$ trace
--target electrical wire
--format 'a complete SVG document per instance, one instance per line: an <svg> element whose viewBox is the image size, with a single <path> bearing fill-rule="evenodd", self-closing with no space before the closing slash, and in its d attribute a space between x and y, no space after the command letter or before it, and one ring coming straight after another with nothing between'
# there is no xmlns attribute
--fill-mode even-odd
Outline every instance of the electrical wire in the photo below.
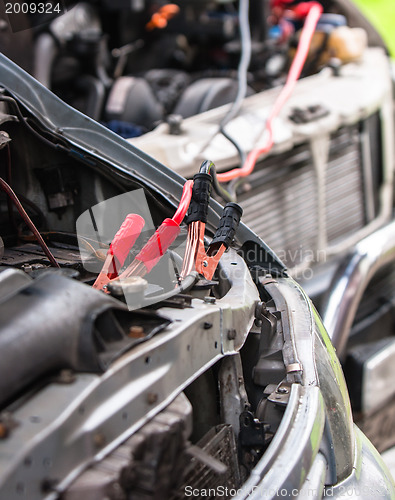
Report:
<svg viewBox="0 0 395 500"><path fill-rule="evenodd" d="M238 90L235 99L227 113L220 123L220 132L239 112L247 92L248 69L251 58L251 37L249 21L249 0L240 0L239 5L239 20L241 49L241 56L238 68Z"/></svg>
<svg viewBox="0 0 395 500"><path fill-rule="evenodd" d="M6 161L6 180L11 187L12 184L12 179L11 156L11 152L9 144L7 144L6 149L7 160ZM17 232L17 226L15 218L11 199L7 196L7 205L9 218L11 225L16 232Z"/></svg>
<svg viewBox="0 0 395 500"><path fill-rule="evenodd" d="M206 160L202 162L198 173L206 173L211 175L213 184L214 191L220 196L227 202L235 202L236 198L222 186L220 184L218 180L215 164L211 160Z"/></svg>
<svg viewBox="0 0 395 500"><path fill-rule="evenodd" d="M266 122L264 130L266 136L262 147L254 149L248 154L247 159L241 168L236 168L218 175L219 182L228 182L236 178L245 177L251 174L259 157L264 154L270 151L274 143L273 136L273 122L294 90L296 83L299 78L308 55L312 39L318 22L323 10L322 6L316 2L311 2L302 31L295 56L289 71L286 82L277 99Z"/></svg>
<svg viewBox="0 0 395 500"><path fill-rule="evenodd" d="M192 196L192 192L193 182L192 180L188 180L184 185L182 194L179 205L172 219L177 225L181 224L186 214L189 207Z"/></svg>
<svg viewBox="0 0 395 500"><path fill-rule="evenodd" d="M199 277L198 273L196 271L192 271L188 276L186 276L184 280L173 289L167 292L154 296L145 299L141 307L145 307L154 303L158 303L162 301L167 300L179 294L187 292L191 288L192 288L194 284L198 281Z"/></svg>
<svg viewBox="0 0 395 500"><path fill-rule="evenodd" d="M53 255L44 241L41 235L37 229L27 213L24 209L18 198L15 194L11 187L0 177L0 188L7 194L14 204L22 218L35 236L39 244L53 267L60 267Z"/></svg>
<svg viewBox="0 0 395 500"><path fill-rule="evenodd" d="M238 155L240 159L240 164L242 165L245 163L247 155L240 145L233 137L228 134L224 128L221 128L220 132L221 132L224 137L230 142L231 142L237 151Z"/></svg>
<svg viewBox="0 0 395 500"><path fill-rule="evenodd" d="M225 127L240 111L244 100L247 94L248 70L251 58L251 36L249 20L249 0L240 0L239 5L239 27L241 47L241 55L237 72L237 79L238 85L236 97L228 111L221 121L218 128L215 132L203 145L200 149L201 154L212 141L218 133L221 133L227 140L233 144L240 158L241 166L245 161L246 155L237 141L226 132ZM233 196L222 188L218 194L223 197L225 201L234 201Z"/></svg>
<svg viewBox="0 0 395 500"><path fill-rule="evenodd" d="M28 122L23 115L16 100L12 97L8 96L0 95L0 102L7 102L13 105L17 117L21 124L25 126L31 133L43 143L49 146L54 149L61 150L68 152L68 150L63 145L54 143L47 139L34 129Z"/></svg>
<svg viewBox="0 0 395 500"><path fill-rule="evenodd" d="M27 206L31 208L39 218L39 219L38 223L41 228L41 234L45 231L46 231L48 227L48 223L45 215L41 209L32 201L23 195L19 193L15 193L18 198L24 206Z"/></svg>

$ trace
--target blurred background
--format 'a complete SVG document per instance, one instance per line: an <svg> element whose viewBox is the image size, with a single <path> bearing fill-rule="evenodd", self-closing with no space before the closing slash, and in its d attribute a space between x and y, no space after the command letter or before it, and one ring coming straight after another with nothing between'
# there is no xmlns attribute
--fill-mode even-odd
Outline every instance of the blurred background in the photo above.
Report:
<svg viewBox="0 0 395 500"><path fill-rule="evenodd" d="M364 13L379 31L387 43L393 58L395 57L395 4L394 0L354 0L354 2Z"/></svg>

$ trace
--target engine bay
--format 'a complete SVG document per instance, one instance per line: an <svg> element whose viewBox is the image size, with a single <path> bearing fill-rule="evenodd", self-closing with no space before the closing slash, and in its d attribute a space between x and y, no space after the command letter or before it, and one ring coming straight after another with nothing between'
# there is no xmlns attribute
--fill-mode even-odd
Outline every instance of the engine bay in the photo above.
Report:
<svg viewBox="0 0 395 500"><path fill-rule="evenodd" d="M329 287L325 257L334 267L354 244L388 222L392 213L392 101L387 57L381 49L365 49L373 34L360 28L342 1L311 2L306 12L302 2L267 1L157 3L120 0L113 5L106 1L76 4L48 23L32 17L35 59L32 71L39 81L84 114L76 112L0 55L0 350L4 354L0 369L0 497L13 498L79 500L83 495L112 500L184 498L186 492L226 486L229 498L245 484L291 488L289 471L300 489L317 456L321 491L353 475L355 444L351 408L340 364L323 325L305 292L288 274L283 263L261 238L268 236L298 270L317 264L318 277L310 280L318 304ZM254 160L274 149L245 181L239 178L247 158L242 136L224 129L243 107L248 119L259 110L265 144ZM303 106L286 108L280 141L271 125L288 90L289 73L294 87L302 75L296 98ZM225 141L227 154L218 174L212 160L195 161L217 134ZM385 272L374 285L380 292L365 291L361 307L376 310L384 288L391 285ZM187 181L163 165L174 166L149 151L161 144L181 165ZM312 43L305 47L306 66L293 69L308 31ZM358 87L362 93L368 79L374 92L362 102L350 98ZM310 99L323 95L337 106L314 106ZM118 136L146 139L140 150ZM359 322L367 328L366 339L375 333L375 322L366 325L367 313ZM359 336L354 326L355 357L358 370ZM187 136L197 122L199 144ZM274 105L272 115L262 111L261 100ZM347 108L334 98L341 88ZM245 136L258 123L252 119L243 131ZM323 260L314 260L317 251L327 250ZM283 474L285 450L289 467Z"/></svg>
<svg viewBox="0 0 395 500"><path fill-rule="evenodd" d="M204 162L194 180L185 182L184 192L191 196L188 224L181 224L188 206L181 208L179 233L158 268L135 278L146 282L137 294L134 280L130 303L126 291L95 286L119 221L123 221L122 205L117 202L115 211L108 204L126 196L127 211L134 210L149 222L119 271L130 266L160 228L162 219L179 220L164 193L154 192L133 176L111 171L110 165L92 166L94 157L70 147L67 141L43 131L21 103L3 91L2 115L1 230L3 245L0 276L1 348L6 355L0 369L0 425L3 456L13 458L0 461L0 491L6 491L9 499L23 495L33 498L78 498L90 477L110 463L116 463L112 473L91 484L92 495L137 495L142 491L154 498L166 491L169 497L185 490L186 484L195 484L204 469L208 484L240 487L263 455L281 421L293 381L300 384L303 374L292 345L288 314L279 295L273 302L264 287L285 279L279 263L270 270L268 253L267 268L253 266L260 258L251 238L243 243L243 228L233 243L240 214L232 203L224 210L223 219L207 217L207 235L199 209L208 210L207 186L211 164ZM150 485L135 471L150 471L152 442L160 464L151 472L156 480ZM199 281L191 270L187 253L195 259L204 252ZM94 234L103 236L93 239L80 231L90 216ZM31 223L41 235L56 265L36 241ZM245 244L257 256L250 261L238 253ZM182 272L195 278L183 290ZM112 224L109 237L100 231L100 224ZM187 248L200 242L197 254ZM105 204L102 218L96 207ZM209 395L202 404L201 394L207 390ZM55 443L63 441L61 455ZM211 457L217 448L221 459ZM290 347L283 352L283 340ZM185 460L191 467L180 467Z"/></svg>

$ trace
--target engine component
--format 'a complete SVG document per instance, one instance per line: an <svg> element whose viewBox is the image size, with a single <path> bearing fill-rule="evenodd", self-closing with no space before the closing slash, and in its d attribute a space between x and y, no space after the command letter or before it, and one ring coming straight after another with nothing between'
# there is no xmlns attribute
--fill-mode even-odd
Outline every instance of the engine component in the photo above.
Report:
<svg viewBox="0 0 395 500"><path fill-rule="evenodd" d="M51 167L39 170L35 172L43 187L43 189L47 199L48 209L51 211L62 212L65 207L70 206L74 204L74 197L78 190L78 184L75 179L75 174L69 166L63 165L65 166Z"/></svg>
<svg viewBox="0 0 395 500"><path fill-rule="evenodd" d="M191 77L185 72L177 70L163 69L154 69L145 73L144 77L152 88L156 97L163 107L166 113L171 113L173 110L183 91L186 89L190 82Z"/></svg>
<svg viewBox="0 0 395 500"><path fill-rule="evenodd" d="M148 82L142 78L132 77L120 77L114 83L111 89L105 108L105 119L109 121L114 120L131 123L143 126L150 129L154 123L163 119L164 113L163 107L156 98Z"/></svg>
<svg viewBox="0 0 395 500"><path fill-rule="evenodd" d="M212 184L216 176L214 163L205 160L201 165L199 173L194 176L192 197L187 218L188 230L188 234L181 275L182 280L195 270L207 280L211 280L218 265L220 259L225 251L229 246L234 237L237 228L239 224L242 213L241 207L234 203L228 203L225 207L220 222L219 226L206 252L204 242L205 224L206 226Z"/></svg>
<svg viewBox="0 0 395 500"><path fill-rule="evenodd" d="M241 478L237 454L237 449L233 430L230 425L222 424L211 429L190 451L193 458L190 461L190 466L182 485L172 499L183 498L186 492L195 490L199 491L216 491L219 487L226 491L238 489L241 485ZM224 493L224 498L231 498Z"/></svg>
<svg viewBox="0 0 395 500"><path fill-rule="evenodd" d="M173 111L174 114L178 114L185 118L196 115L225 104L231 103L235 99L237 92L237 83L228 78L205 78L192 83L184 92L181 96L176 106ZM255 92L250 88L247 95L251 95Z"/></svg>
<svg viewBox="0 0 395 500"><path fill-rule="evenodd" d="M120 302L68 278L45 272L34 280L11 272L11 287L0 286L1 329L0 348L11 355L1 376L17 383L30 377L33 384L8 395L7 413L0 415L0 495L13 500L23 495L32 500L62 496L85 469L75 494L84 496L84 485L96 493L115 497L185 496L185 481L202 488L247 486L241 496L259 498L271 488L288 496L307 487L312 477L318 493L349 483L365 486L368 481L385 495L393 497L393 485L377 457L353 426L347 392L339 362L320 319L302 289L287 274L275 255L243 224L237 231L238 253L233 248L223 254L214 280L203 283L196 292L176 286L175 292L188 291L190 296L180 298L182 308L169 307L169 301L155 305L168 319L151 312L130 313ZM76 223L77 214L91 209L91 224L97 228L120 214L93 214L94 205L132 187L131 198L137 198L136 186L145 191L155 224L170 213L181 196L182 180L97 124L63 104L17 68L2 65L1 79L12 87L16 75L21 75L14 97L25 104L18 121L7 116L4 126L16 131L10 147L18 154L14 163L16 184L26 196L30 187L43 208L46 200L42 188L31 173L31 166L59 165L66 157L76 169L81 191L62 222L67 229ZM207 429L197 425L196 436L185 432L188 410L167 412L162 421L158 414L194 383L203 401L209 398L209 405L195 409L204 416ZM207 210L208 194L204 189L192 224L206 224L212 236L223 208L213 200ZM283 359L283 380L275 387L263 379L271 373L260 370L259 363L270 350ZM321 141L314 135L312 154L317 161L317 174L322 173ZM89 253L99 263L103 238ZM15 230L24 254L33 248ZM27 349L32 356L21 369L17 363ZM254 352L241 355L244 372L235 364L245 348ZM179 224L186 213L179 209L172 220ZM47 210L45 215L56 228L56 215ZM225 226L233 229L234 218L224 215ZM162 333L134 349L127 350L158 332ZM204 251L204 229L198 234L200 248ZM34 132L25 137L23 126L28 123ZM194 464L194 479L189 477L188 464ZM273 431L277 433L268 450L264 452ZM227 356L236 362L226 372ZM260 385L254 379L253 367L257 367ZM212 381L206 394L202 380ZM237 456L235 437L244 456ZM31 365L37 362L43 371L35 372ZM221 247L230 240L221 234ZM170 296L160 293L156 298L162 301ZM71 253L63 240L63 254ZM26 154L18 145L30 145ZM239 417L240 434L233 421ZM275 263L272 276L266 270ZM131 448L121 448L125 441Z"/></svg>
<svg viewBox="0 0 395 500"><path fill-rule="evenodd" d="M336 28L330 35L327 44L327 49L328 55L325 54L324 57L335 57L344 62L354 61L360 59L367 47L367 34L365 30L361 28L350 28L347 26Z"/></svg>
<svg viewBox="0 0 395 500"><path fill-rule="evenodd" d="M33 281L20 271L14 270L0 272L0 279L7 282L7 294L2 296L0 306L1 314L0 327L2 332L0 343L3 347L7 346L7 359L1 364L0 389L0 405L14 396L24 387L42 377L66 368L87 372L99 372L105 370L115 358L141 340L127 335L130 327L144 318L138 313L128 313L119 301L90 289L76 281L68 279L56 273L47 273ZM165 327L170 321L148 314L144 315L147 320L144 339L148 338ZM18 318L17 325L14 318ZM23 358L24 362L17 361ZM24 356L27 351L29 356Z"/></svg>
<svg viewBox="0 0 395 500"><path fill-rule="evenodd" d="M187 440L190 435L192 428L191 418L192 408L186 397L182 393L169 406L143 427L132 437L103 460L88 469L70 486L63 496L63 500L80 500L82 495L87 500L95 500L106 497L112 500L126 500L126 498L142 498L159 499L171 496L171 492L178 488L183 478L188 445Z"/></svg>
<svg viewBox="0 0 395 500"><path fill-rule="evenodd" d="M268 445L272 437L270 430L270 425L260 421L249 411L245 411L240 416L240 424L239 445L241 450L242 460L249 470L255 465Z"/></svg>

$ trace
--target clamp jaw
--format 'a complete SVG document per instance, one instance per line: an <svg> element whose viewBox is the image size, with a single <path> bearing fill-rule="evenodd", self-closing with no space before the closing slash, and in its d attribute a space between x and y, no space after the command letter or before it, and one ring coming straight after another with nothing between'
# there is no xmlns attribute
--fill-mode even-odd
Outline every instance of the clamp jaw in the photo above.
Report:
<svg viewBox="0 0 395 500"><path fill-rule="evenodd" d="M144 225L144 219L136 214L129 214L116 234L109 248L103 267L92 287L105 291L109 282L116 279L125 279L131 276L143 276L151 271L177 237L180 231L180 225L189 206L186 222L188 226L188 233L185 253L180 278L182 280L195 271L207 280L211 280L218 265L220 259L233 240L242 215L242 208L235 203L227 203L225 207L217 230L206 251L204 240L205 229L212 186L213 176L209 173L214 164L206 161L202 163L200 172L194 176L193 181L186 181L180 205L172 219L165 219L131 263L123 272L118 274L130 251L140 234Z"/></svg>

